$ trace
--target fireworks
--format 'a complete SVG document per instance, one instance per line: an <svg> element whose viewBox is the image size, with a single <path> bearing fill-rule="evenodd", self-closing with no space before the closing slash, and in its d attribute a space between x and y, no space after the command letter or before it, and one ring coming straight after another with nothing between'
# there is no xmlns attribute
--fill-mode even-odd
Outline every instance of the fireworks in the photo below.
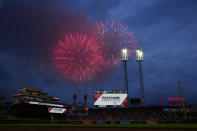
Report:
<svg viewBox="0 0 197 131"><path fill-rule="evenodd" d="M95 74L101 71L101 67L103 66L104 62L103 57L103 53L101 48L97 41L92 37L89 36L85 34L80 34L72 35L74 34L70 34L65 36L65 40L63 41L60 40L58 44L56 45L54 50L53 53L53 59L56 67L58 71L62 73L63 76L65 76L75 82L86 81L91 80L94 78Z"/></svg>
<svg viewBox="0 0 197 131"><path fill-rule="evenodd" d="M115 19L116 20L111 20L101 21L96 24L97 33L99 42L102 46L104 50L104 57L107 64L110 65L116 64L120 63L121 59L121 51L123 48L127 48L128 50L128 54L131 58L132 55L135 51L136 45L135 38L132 32L129 32L127 27L121 24L120 23L119 21Z"/></svg>
<svg viewBox="0 0 197 131"><path fill-rule="evenodd" d="M130 58L135 51L136 47L135 37L132 32L129 32L126 26L122 25L117 19L113 20L99 21L96 25L96 31L91 33L93 34L89 35L83 34L76 33L78 34L70 34L66 35L64 41L60 40L58 44L55 47L53 53L53 60L55 65L57 69L62 75L71 80L75 82L81 82L94 80L98 80L111 73L114 68L115 70L115 65L121 62L121 51L124 47L128 49L128 55Z"/></svg>

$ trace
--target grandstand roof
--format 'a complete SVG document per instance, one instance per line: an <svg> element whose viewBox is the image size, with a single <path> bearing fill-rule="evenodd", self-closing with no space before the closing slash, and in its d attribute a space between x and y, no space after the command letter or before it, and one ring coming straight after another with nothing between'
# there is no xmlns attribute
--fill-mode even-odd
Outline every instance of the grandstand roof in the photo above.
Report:
<svg viewBox="0 0 197 131"><path fill-rule="evenodd" d="M40 89L38 89L27 87L26 86L21 88L18 90L22 90L20 91L25 90L37 92L42 92L42 90Z"/></svg>

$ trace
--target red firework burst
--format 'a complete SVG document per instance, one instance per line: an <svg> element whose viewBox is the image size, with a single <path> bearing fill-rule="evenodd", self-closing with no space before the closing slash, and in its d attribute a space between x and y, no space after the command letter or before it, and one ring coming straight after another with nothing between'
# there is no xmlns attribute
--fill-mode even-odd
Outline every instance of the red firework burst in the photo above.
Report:
<svg viewBox="0 0 197 131"><path fill-rule="evenodd" d="M104 63L102 50L100 46L94 38L83 34L79 34L73 35L74 34L70 34L65 36L65 40L63 41L60 40L58 44L56 45L54 50L53 53L53 59L56 67L58 71L68 78L76 82L92 80L93 79L95 74L101 71L101 68Z"/></svg>
<svg viewBox="0 0 197 131"><path fill-rule="evenodd" d="M97 33L99 40L100 44L101 43L104 50L104 56L106 63L111 64L118 64L121 60L121 51L123 48L127 48L128 50L128 56L129 54L130 58L135 51L136 47L136 42L133 33L128 31L128 27L121 24L117 19L113 20L111 20L107 19L105 22L101 21L96 24Z"/></svg>

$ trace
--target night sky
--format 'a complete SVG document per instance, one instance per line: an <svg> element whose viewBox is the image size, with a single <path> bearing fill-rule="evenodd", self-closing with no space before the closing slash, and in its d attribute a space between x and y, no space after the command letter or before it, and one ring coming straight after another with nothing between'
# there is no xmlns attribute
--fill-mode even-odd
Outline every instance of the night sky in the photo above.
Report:
<svg viewBox="0 0 197 131"><path fill-rule="evenodd" d="M53 48L58 41L63 38L66 33L85 32L89 32L98 20L104 20L107 18L116 18L120 20L122 24L128 26L129 31L133 32L136 37L138 45L144 52L143 70L146 100L148 105L154 105L159 104L158 99L158 95L162 96L164 104L168 103L167 97L179 97L178 79L182 81L183 94L187 99L186 104L197 104L197 89L196 85L197 71L197 41L197 0L107 0L0 0L0 95L2 95L8 100L13 100L12 95L16 93L18 89L24 86L41 89L45 92L52 96L59 97L62 102L72 104L72 96L74 92L81 98L84 93L88 93L88 105L93 106L93 90L109 89L123 89L123 68L121 64L109 75L102 81L85 85L85 88L76 88L73 83L61 77L54 67L51 57ZM128 60L128 69L129 91L130 97L140 97L139 90L139 78L138 65L134 57ZM80 98L77 102L83 102Z"/></svg>

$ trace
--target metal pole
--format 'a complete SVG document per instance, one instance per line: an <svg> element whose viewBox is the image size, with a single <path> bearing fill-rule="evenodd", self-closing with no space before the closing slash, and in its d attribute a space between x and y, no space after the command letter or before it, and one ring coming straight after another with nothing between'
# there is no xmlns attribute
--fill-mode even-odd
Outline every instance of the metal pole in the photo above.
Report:
<svg viewBox="0 0 197 131"><path fill-rule="evenodd" d="M159 103L161 107L162 105L162 99L160 95L159 97Z"/></svg>
<svg viewBox="0 0 197 131"><path fill-rule="evenodd" d="M128 61L123 61L124 71L124 87L127 92L128 92L128 83L127 70L127 63L126 62Z"/></svg>
<svg viewBox="0 0 197 131"><path fill-rule="evenodd" d="M140 84L140 92L142 101L142 105L145 106L145 101L144 98L145 100L144 95L145 97L144 92L144 86L143 77L142 66L141 61L137 61L139 62L139 70Z"/></svg>
<svg viewBox="0 0 197 131"><path fill-rule="evenodd" d="M125 60L121 61L123 62L124 72L124 88L127 93L128 98L127 96L128 100L128 105L129 103L129 98L128 87L128 83L127 70L127 61Z"/></svg>
<svg viewBox="0 0 197 131"><path fill-rule="evenodd" d="M87 94L85 94L84 97L84 107L88 106L87 105Z"/></svg>
<svg viewBox="0 0 197 131"><path fill-rule="evenodd" d="M77 95L75 93L73 96L73 106L76 107L76 103Z"/></svg>
<svg viewBox="0 0 197 131"><path fill-rule="evenodd" d="M185 108L185 106L183 98L183 94L181 86L181 81L179 79L178 86L179 84L180 96L182 100L182 108L184 112L184 119L187 120L187 116Z"/></svg>

